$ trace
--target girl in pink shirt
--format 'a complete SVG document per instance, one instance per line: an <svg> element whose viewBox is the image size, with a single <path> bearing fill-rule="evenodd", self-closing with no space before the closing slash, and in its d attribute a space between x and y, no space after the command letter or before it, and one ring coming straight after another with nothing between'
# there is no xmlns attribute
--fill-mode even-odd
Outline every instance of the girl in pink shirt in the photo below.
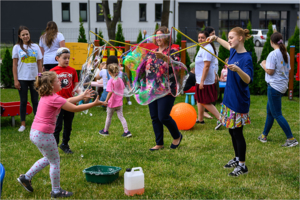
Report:
<svg viewBox="0 0 300 200"><path fill-rule="evenodd" d="M99 134L104 136L108 136L109 134L108 130L111 123L111 119L115 111L116 113L117 111L117 115L121 122L124 130L123 137L130 137L133 135L128 130L127 123L123 115L123 95L125 87L125 86L121 78L118 77L119 72L119 68L117 63L112 63L107 66L107 68L108 72L111 77L108 82L107 85L106 90L108 93L107 97L105 101L107 104L108 102L107 111L107 116L105 126L105 128L99 131Z"/></svg>
<svg viewBox="0 0 300 200"><path fill-rule="evenodd" d="M38 73L35 83L35 87L41 97L38 106L36 114L30 132L30 140L38 147L39 151L43 154L43 158L39 160L30 168L26 174L21 174L17 181L28 191L33 193L33 189L31 185L31 181L32 177L45 167L50 164L50 175L52 187L51 196L54 198L71 196L74 193L63 190L60 186L60 158L56 141L53 135L56 123L56 119L59 113L61 108L71 112L79 112L98 105L106 105L106 103L99 101L98 96L94 102L77 106L73 104L85 98L92 98L92 90L87 90L79 96L66 99L56 94L57 92L61 90L61 84L55 72L49 72Z"/></svg>

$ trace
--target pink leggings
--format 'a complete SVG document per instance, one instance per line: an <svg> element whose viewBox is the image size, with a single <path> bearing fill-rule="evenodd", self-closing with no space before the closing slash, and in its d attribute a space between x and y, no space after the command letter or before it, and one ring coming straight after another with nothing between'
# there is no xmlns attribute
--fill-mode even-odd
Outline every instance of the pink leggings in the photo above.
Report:
<svg viewBox="0 0 300 200"><path fill-rule="evenodd" d="M125 133L129 132L128 131L127 123L123 115L123 106L118 106L120 107L115 107L113 108L107 107L107 116L104 130L107 131L108 131L109 128L111 123L111 119L115 111L117 112L117 115L122 124L123 128Z"/></svg>
<svg viewBox="0 0 300 200"><path fill-rule="evenodd" d="M38 148L43 155L44 157L39 160L30 168L26 174L26 176L32 179L32 177L45 167L50 164L50 177L52 186L52 190L60 188L60 158L58 150L56 141L53 135L53 134L44 133L34 129L31 129L30 134L30 139Z"/></svg>

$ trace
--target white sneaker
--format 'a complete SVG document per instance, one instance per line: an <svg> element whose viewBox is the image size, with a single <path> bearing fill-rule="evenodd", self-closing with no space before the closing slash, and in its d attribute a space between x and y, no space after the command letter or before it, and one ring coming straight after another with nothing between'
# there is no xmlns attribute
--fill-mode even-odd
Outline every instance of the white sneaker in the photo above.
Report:
<svg viewBox="0 0 300 200"><path fill-rule="evenodd" d="M23 132L24 131L26 127L22 125L21 125L19 129L18 130L19 132Z"/></svg>
<svg viewBox="0 0 300 200"><path fill-rule="evenodd" d="M132 105L132 102L130 101L128 101L128 105Z"/></svg>

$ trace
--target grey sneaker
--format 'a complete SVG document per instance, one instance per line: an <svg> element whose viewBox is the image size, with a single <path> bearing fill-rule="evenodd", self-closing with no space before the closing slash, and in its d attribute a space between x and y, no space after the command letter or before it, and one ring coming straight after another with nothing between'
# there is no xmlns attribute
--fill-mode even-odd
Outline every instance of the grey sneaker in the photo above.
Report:
<svg viewBox="0 0 300 200"><path fill-rule="evenodd" d="M247 174L248 172L247 166L245 166L245 169L239 165L234 169L235 170L227 175L231 176L235 176L236 177L243 174Z"/></svg>
<svg viewBox="0 0 300 200"><path fill-rule="evenodd" d="M60 187L60 191L58 193L54 193L54 191L50 191L52 192L50 193L52 198L67 197L69 197L73 195L73 193L71 192L66 191L61 188Z"/></svg>
<svg viewBox="0 0 300 200"><path fill-rule="evenodd" d="M223 167L226 168L233 168L237 166L238 166L239 162L240 161L236 161L235 158L231 160Z"/></svg>
<svg viewBox="0 0 300 200"><path fill-rule="evenodd" d="M28 180L26 179L24 174L21 174L19 178L17 178L17 181L29 192L33 192L33 189L31 185L31 180Z"/></svg>
<svg viewBox="0 0 300 200"><path fill-rule="evenodd" d="M292 147L298 145L298 141L295 139L291 140L287 139L285 143L285 144L282 145L282 147Z"/></svg>
<svg viewBox="0 0 300 200"><path fill-rule="evenodd" d="M267 137L265 135L264 138L262 133L257 139L262 142L265 143L267 142Z"/></svg>

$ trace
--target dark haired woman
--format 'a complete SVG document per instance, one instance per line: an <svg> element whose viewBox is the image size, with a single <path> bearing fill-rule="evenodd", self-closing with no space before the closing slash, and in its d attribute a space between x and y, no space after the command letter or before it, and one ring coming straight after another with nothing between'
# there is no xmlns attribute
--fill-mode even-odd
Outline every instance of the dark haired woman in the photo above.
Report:
<svg viewBox="0 0 300 200"><path fill-rule="evenodd" d="M42 53L44 57L43 60L43 64L46 71L48 71L56 66L57 66L58 62L55 59L56 54L57 50L61 47L65 47L65 39L62 33L59 33L58 30L56 23L52 21L49 21L46 28L45 33L40 37L39 44Z"/></svg>
<svg viewBox="0 0 300 200"><path fill-rule="evenodd" d="M285 94L288 88L289 77L290 63L289 61L290 59L284 44L283 42L282 35L278 32L276 32L271 35L271 45L274 50L268 55L267 60L263 60L261 64L266 73L265 76L265 80L268 84L267 93L268 97L267 108L267 116L263 133L257 138L262 142L267 142L267 137L269 132L272 127L275 118L278 123L286 135L287 139L283 147L292 147L298 145L298 141L294 138L289 125L285 118L282 115L281 107L282 107L281 101L281 97Z"/></svg>
<svg viewBox="0 0 300 200"><path fill-rule="evenodd" d="M204 124L203 115L204 117L204 107L209 111L215 116L218 121L221 116L216 108L212 103L217 100L217 92L215 84L215 71L214 73L215 61L214 56L209 53L202 48L201 47L196 56L195 61L196 65L195 69L196 79L196 86L195 99L197 100L198 112L198 118L197 123ZM198 35L198 43L204 43L209 36L208 32L204 31L200 31ZM216 51L213 45L209 43L201 45L212 53L216 55ZM221 126L218 122L216 129L217 129Z"/></svg>
<svg viewBox="0 0 300 200"><path fill-rule="evenodd" d="M25 129L25 125L26 111L28 96L27 97L28 91L29 86L31 96L31 100L33 108L34 116L36 113L38 102L38 94L34 87L34 83L35 79L39 72L42 72L42 54L38 45L33 43L30 38L30 33L28 28L24 26L20 26L18 32L18 39L17 44L13 48L12 54L13 64L13 68L14 84L16 89L18 89L20 98L20 109L21 125L18 131L22 133Z"/></svg>
<svg viewBox="0 0 300 200"><path fill-rule="evenodd" d="M174 56L169 56L169 52L171 54L177 51L176 49L169 49L169 31L167 27L163 26L155 30L153 40L154 44L158 46L158 48L154 50L157 53L148 52L147 59L143 66L146 71L146 76L144 81L149 84L154 83L153 87L158 87L164 84L163 81L164 77L168 71L171 73L169 69L167 71L169 59L180 61L179 54L172 55ZM177 126L175 122L170 115L175 99L171 94L170 94L155 100L149 104L149 109L153 127L156 139L156 146L150 149L150 151L158 150L164 148L164 125L167 127L170 133L173 138L170 148L175 150L179 145L182 139L182 135L179 131ZM170 77L170 82L174 82L170 86L171 91L175 89L176 87L175 81L172 81ZM169 76L172 77L172 75Z"/></svg>

